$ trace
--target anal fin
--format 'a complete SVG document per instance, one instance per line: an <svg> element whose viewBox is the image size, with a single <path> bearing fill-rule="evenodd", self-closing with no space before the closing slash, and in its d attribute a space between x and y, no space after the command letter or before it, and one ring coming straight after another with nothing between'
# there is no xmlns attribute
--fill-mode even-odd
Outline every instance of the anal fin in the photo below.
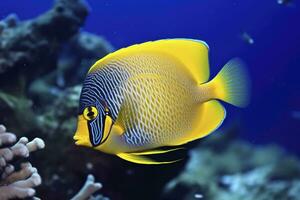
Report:
<svg viewBox="0 0 300 200"><path fill-rule="evenodd" d="M139 164L168 164L176 162L180 160L179 158L179 160L167 161L156 161L152 159L145 156L137 155L136 155L132 153L120 153L116 155L121 158L130 162L136 163Z"/></svg>
<svg viewBox="0 0 300 200"><path fill-rule="evenodd" d="M137 155L149 155L162 154L172 152L179 150L182 150L186 148L180 147L176 148L166 149L154 149L146 151L138 152L134 152L130 154Z"/></svg>

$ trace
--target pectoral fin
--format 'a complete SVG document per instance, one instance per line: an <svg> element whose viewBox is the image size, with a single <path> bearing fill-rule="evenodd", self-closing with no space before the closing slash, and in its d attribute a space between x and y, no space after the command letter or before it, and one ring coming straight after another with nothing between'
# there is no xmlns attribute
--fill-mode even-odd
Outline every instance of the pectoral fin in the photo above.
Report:
<svg viewBox="0 0 300 200"><path fill-rule="evenodd" d="M116 155L121 158L130 162L141 164L168 164L173 163L178 161L180 160L168 161L156 161L152 159L145 156L136 155L132 153L120 153Z"/></svg>

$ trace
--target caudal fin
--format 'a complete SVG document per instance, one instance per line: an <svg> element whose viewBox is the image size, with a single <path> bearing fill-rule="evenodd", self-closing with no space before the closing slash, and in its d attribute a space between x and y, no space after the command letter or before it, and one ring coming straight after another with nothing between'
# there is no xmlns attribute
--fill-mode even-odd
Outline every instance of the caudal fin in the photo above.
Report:
<svg viewBox="0 0 300 200"><path fill-rule="evenodd" d="M249 102L249 80L247 72L243 63L240 59L236 58L229 61L211 82L214 87L214 93L217 99L219 99L239 107L245 107Z"/></svg>

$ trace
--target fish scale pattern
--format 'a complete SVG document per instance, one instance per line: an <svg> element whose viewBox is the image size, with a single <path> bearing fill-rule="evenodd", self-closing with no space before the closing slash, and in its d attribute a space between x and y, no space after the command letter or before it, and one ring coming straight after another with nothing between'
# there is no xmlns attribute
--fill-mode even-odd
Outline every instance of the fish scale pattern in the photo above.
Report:
<svg viewBox="0 0 300 200"><path fill-rule="evenodd" d="M179 63L170 59L164 55L158 55L149 53L129 56L121 60L124 62L123 67L126 66L128 71L131 76L125 83L121 85L122 94L124 95L124 100L122 103L123 108L120 114L120 122L124 125L126 132L123 137L128 144L135 146L142 146L146 148L164 145L170 145L174 138L179 138L188 131L192 129L192 120L195 114L195 108L197 105L195 96L196 86L180 69Z"/></svg>

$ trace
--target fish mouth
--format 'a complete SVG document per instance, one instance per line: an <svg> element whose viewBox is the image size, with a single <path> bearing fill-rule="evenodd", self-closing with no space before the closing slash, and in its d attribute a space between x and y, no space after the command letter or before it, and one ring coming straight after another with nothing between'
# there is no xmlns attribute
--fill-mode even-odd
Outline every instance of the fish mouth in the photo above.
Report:
<svg viewBox="0 0 300 200"><path fill-rule="evenodd" d="M73 138L75 144L77 145L81 144L80 143L79 139L77 139Z"/></svg>
<svg viewBox="0 0 300 200"><path fill-rule="evenodd" d="M78 137L74 136L73 139L76 145L82 145L82 141L81 143L80 140Z"/></svg>
<svg viewBox="0 0 300 200"><path fill-rule="evenodd" d="M78 142L80 141L78 139L74 139L75 144L78 145L79 145Z"/></svg>
<svg viewBox="0 0 300 200"><path fill-rule="evenodd" d="M90 146L87 144L88 143L81 140L75 140L75 144L79 146Z"/></svg>
<svg viewBox="0 0 300 200"><path fill-rule="evenodd" d="M76 145L80 146L84 146L91 147L91 143L90 145L89 141L85 140L81 138L75 137L74 135L73 140L74 140Z"/></svg>

